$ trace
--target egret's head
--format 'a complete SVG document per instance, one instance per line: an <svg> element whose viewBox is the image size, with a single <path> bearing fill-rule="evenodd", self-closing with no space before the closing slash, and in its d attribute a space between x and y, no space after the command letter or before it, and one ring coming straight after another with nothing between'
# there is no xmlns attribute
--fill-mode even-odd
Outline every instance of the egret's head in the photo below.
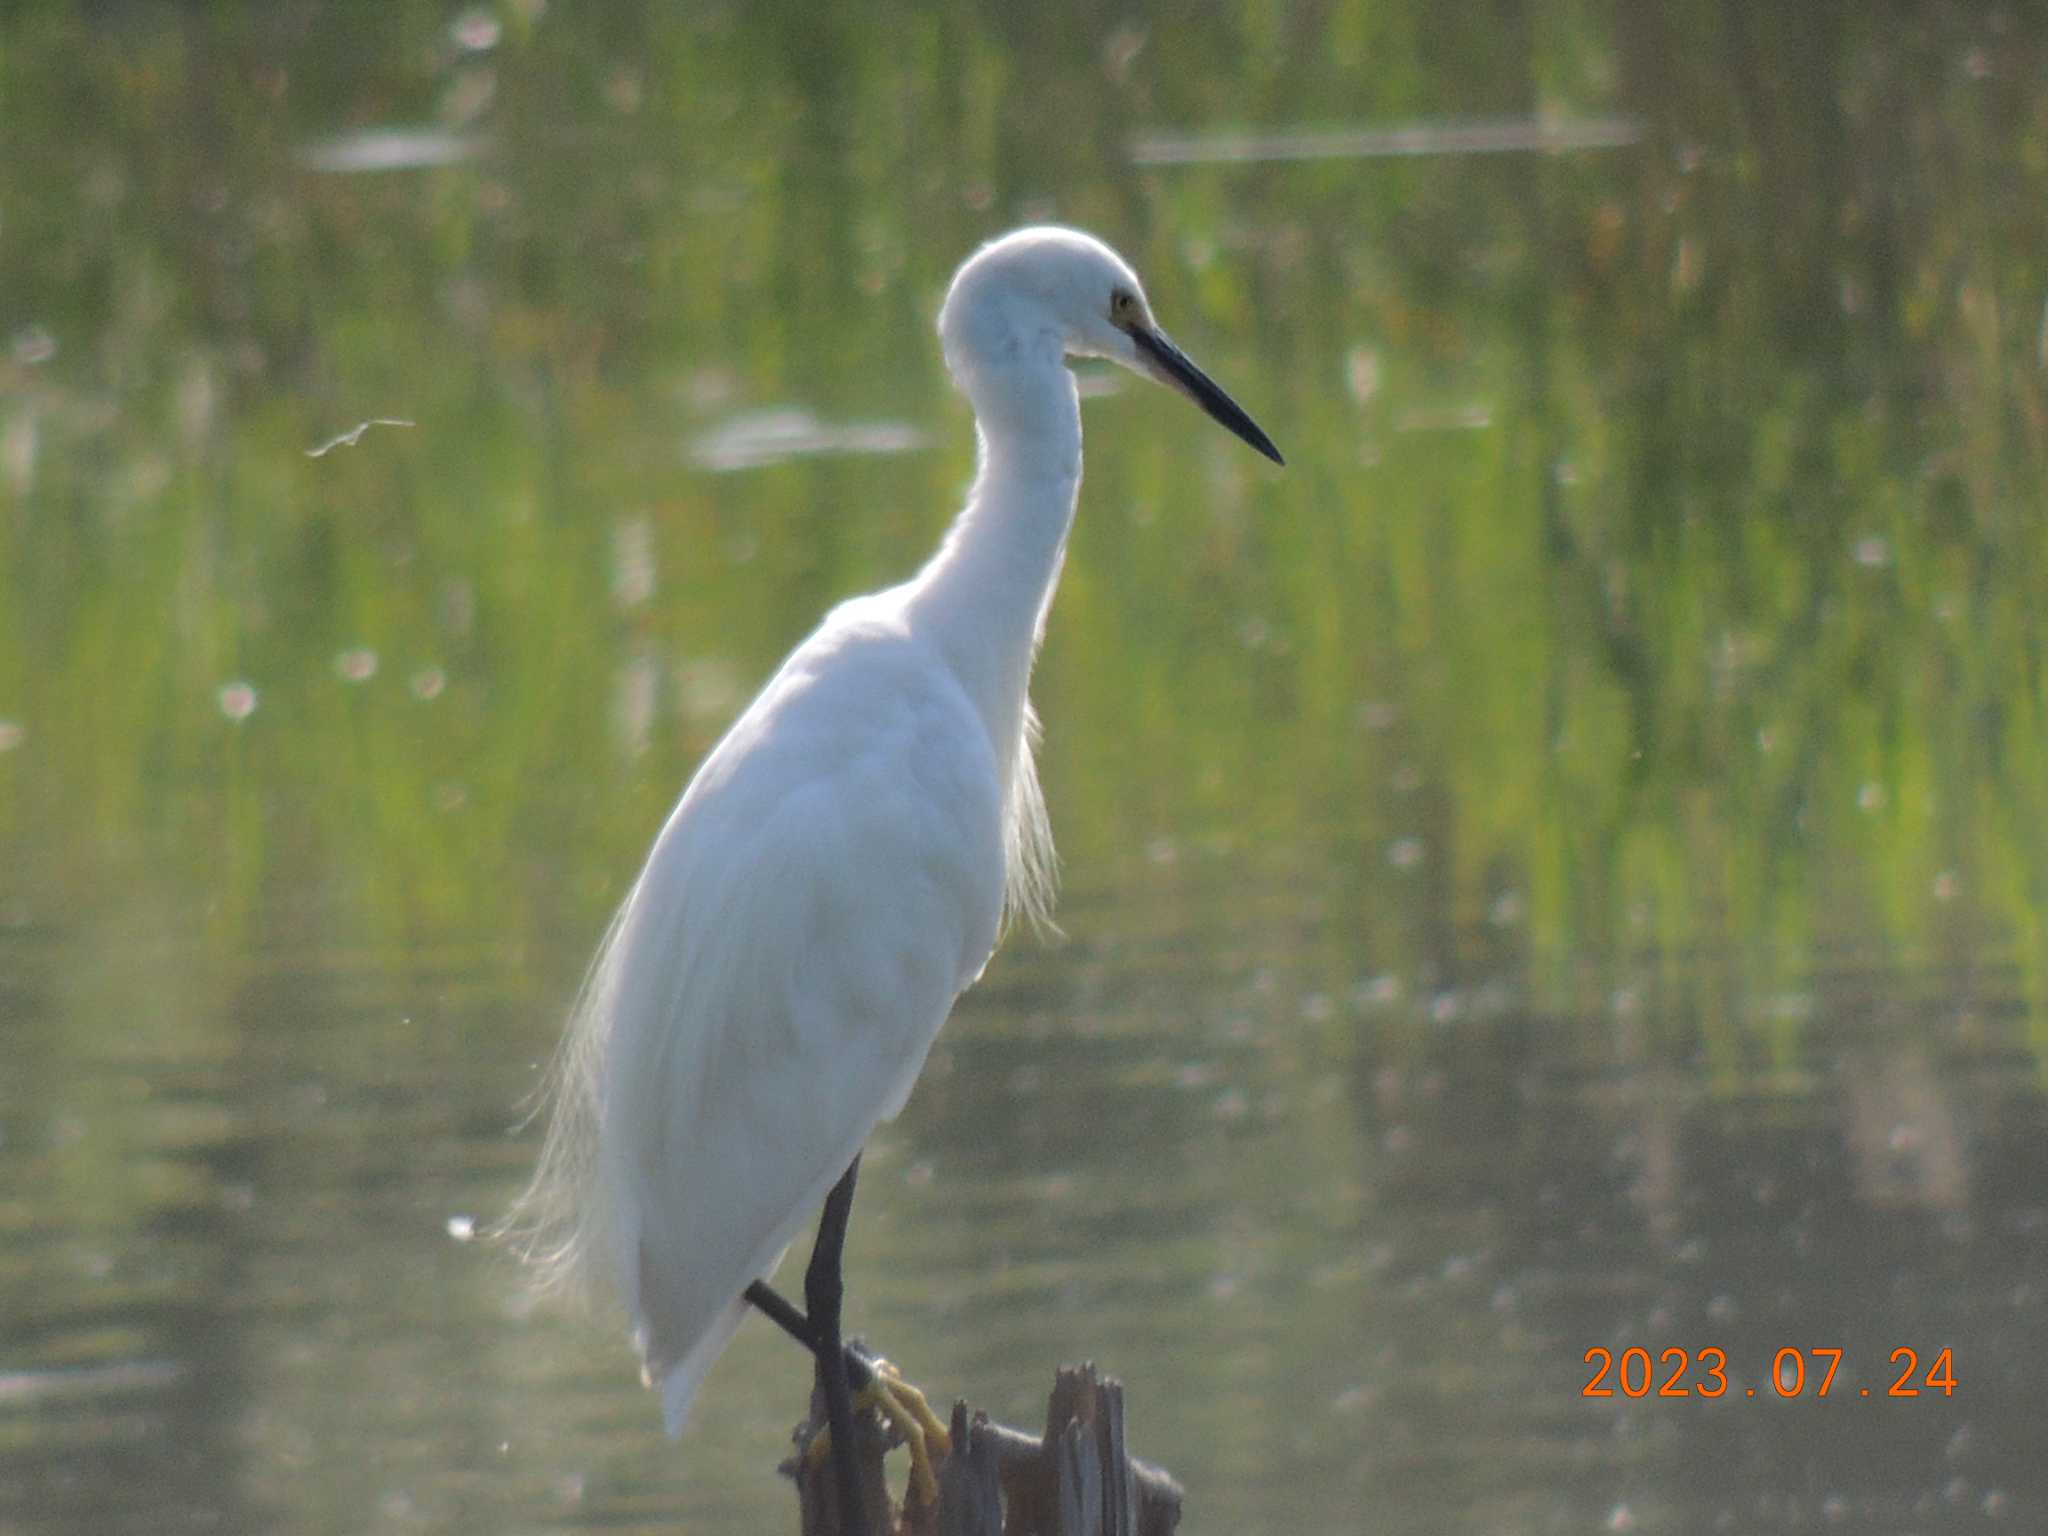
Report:
<svg viewBox="0 0 2048 1536"><path fill-rule="evenodd" d="M1043 226L1017 230L981 248L957 272L940 313L939 329L950 369L973 393L974 382L1006 369L1057 361L1066 356L1100 356L1178 390L1276 464L1285 462L1271 440L1231 398L1169 341L1157 324L1136 274L1113 250L1087 233L1061 227Z"/></svg>

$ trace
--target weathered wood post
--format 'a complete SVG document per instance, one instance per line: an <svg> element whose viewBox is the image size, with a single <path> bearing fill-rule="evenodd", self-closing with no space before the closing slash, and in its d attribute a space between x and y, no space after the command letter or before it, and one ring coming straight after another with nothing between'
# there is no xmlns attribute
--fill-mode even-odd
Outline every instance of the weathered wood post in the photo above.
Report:
<svg viewBox="0 0 2048 1536"><path fill-rule="evenodd" d="M882 1459L891 1442L872 1410L857 1415L860 1471L872 1529L907 1536L1172 1536L1180 1519L1183 1491L1172 1475L1127 1453L1122 1384L1088 1364L1059 1370L1047 1406L1046 1426L1042 1437L1000 1425L956 1401L950 1418L950 1448L933 1456L938 1498L917 1503L908 1488L901 1507L889 1500ZM828 1457L809 1458L807 1450L824 1425L823 1402L814 1390L809 1416L795 1431L796 1454L781 1467L798 1486L801 1536L838 1536L837 1501Z"/></svg>

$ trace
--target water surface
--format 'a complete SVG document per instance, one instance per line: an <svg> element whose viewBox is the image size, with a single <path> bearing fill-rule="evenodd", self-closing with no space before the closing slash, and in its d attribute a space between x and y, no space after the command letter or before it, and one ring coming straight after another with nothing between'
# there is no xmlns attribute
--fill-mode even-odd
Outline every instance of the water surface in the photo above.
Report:
<svg viewBox="0 0 2048 1536"><path fill-rule="evenodd" d="M615 1320L531 1305L485 1228L532 1166L523 1107L602 926L689 769L824 606L912 569L944 527L973 459L930 329L947 274L979 239L1048 216L1099 230L1140 266L1164 322L1284 445L1281 475L1162 392L1089 386L1084 504L1038 674L1045 783L1064 857L1063 938L1017 934L958 1012L909 1107L868 1154L849 1263L853 1322L932 1389L1031 1424L1060 1361L1091 1356L1128 1383L1133 1445L1184 1478L1190 1529L1537 1532L2036 1529L2048 1507L2037 1387L2048 1364L2044 685L2037 621L2048 400L2048 57L2014 11L1770 5L1210 7L1198 19L1065 8L495 7L24 5L0 20L0 1271L0 1528L9 1532L771 1530L795 1523L776 1465L803 1400L803 1367L763 1325L742 1331L685 1443L666 1442ZM1587 1397L1589 1351L1686 1351L1685 1395Z"/></svg>

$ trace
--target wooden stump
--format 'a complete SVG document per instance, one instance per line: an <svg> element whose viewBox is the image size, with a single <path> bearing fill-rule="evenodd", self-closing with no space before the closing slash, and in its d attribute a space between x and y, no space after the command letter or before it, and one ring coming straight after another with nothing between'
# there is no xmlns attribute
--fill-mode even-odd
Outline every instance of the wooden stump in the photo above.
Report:
<svg viewBox="0 0 2048 1536"><path fill-rule="evenodd" d="M951 1451L933 1457L938 1489L937 1503L899 1506L888 1497L884 1476L885 1430L872 1411L858 1414L859 1466L871 1530L901 1536L1172 1536L1180 1518L1183 1490L1169 1474L1130 1455L1126 1447L1122 1383L1100 1376L1092 1363L1060 1369L1051 1393L1042 1437L1004 1426L956 1401L950 1420ZM795 1430L796 1454L780 1469L797 1481L801 1536L838 1536L837 1495L829 1458L810 1459L806 1452L825 1422L822 1397L814 1391L808 1419Z"/></svg>

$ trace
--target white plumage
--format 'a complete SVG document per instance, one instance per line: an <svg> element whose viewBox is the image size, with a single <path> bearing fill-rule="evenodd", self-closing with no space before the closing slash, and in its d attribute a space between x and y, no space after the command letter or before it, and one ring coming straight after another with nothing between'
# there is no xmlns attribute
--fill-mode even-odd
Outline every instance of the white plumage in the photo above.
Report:
<svg viewBox="0 0 2048 1536"><path fill-rule="evenodd" d="M1043 915L1052 894L1052 844L1034 770L1027 682L1074 514L1081 464L1081 414L1066 355L1099 354L1175 385L1277 462L1270 440L1157 331L1134 274L1107 246L1075 230L1025 229L983 248L956 274L939 319L947 362L979 419L979 469L965 506L938 552L911 581L840 605L800 644L695 773L605 938L570 1022L553 1080L553 1117L539 1169L510 1223L546 1279L608 1277L625 1300L650 1382L660 1387L669 1431L679 1434L701 1382L743 1316L746 1285L766 1276L880 1121L899 1111L953 1002L987 965L1005 912Z"/></svg>

